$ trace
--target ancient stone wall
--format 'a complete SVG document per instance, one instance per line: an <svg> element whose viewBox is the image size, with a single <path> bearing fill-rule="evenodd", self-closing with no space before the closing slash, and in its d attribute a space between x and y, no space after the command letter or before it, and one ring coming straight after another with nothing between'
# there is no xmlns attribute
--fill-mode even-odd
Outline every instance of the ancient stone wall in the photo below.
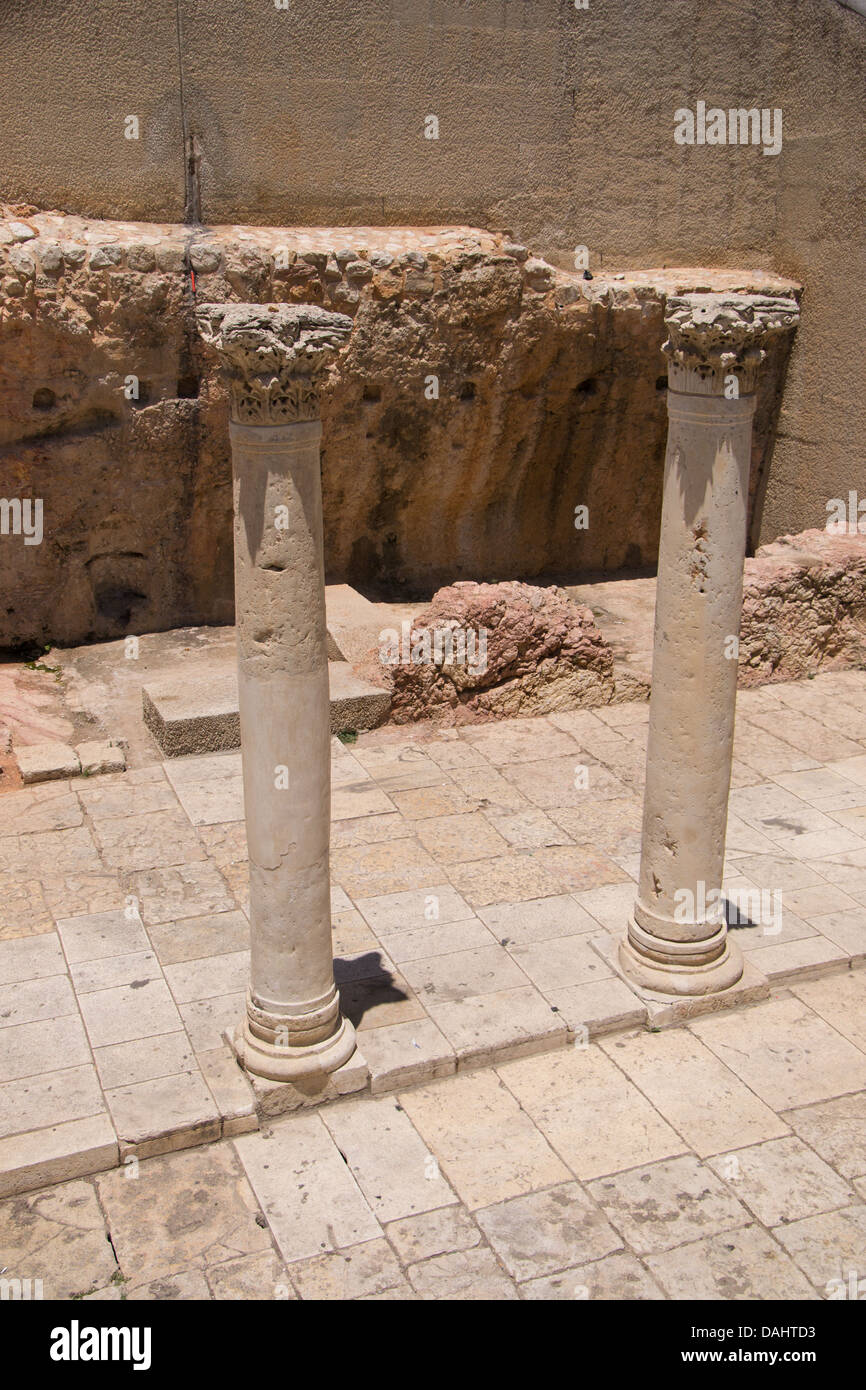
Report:
<svg viewBox="0 0 866 1390"><path fill-rule="evenodd" d="M144 6L109 0L5 0L0 9L0 197L96 216L278 225L463 223L504 230L565 267L578 244L589 247L591 269L680 265L749 266L792 277L808 286L773 463L755 513L751 544L824 523L826 500L865 486L861 442L866 433L859 344L866 312L862 123L866 68L866 19L833 0L676 0L590 0L585 10L568 0L287 0L151 0ZM770 157L758 146L676 145L674 113L702 102L727 110L753 106L782 113L782 149Z"/></svg>
<svg viewBox="0 0 866 1390"><path fill-rule="evenodd" d="M355 329L324 405L323 470L326 564L330 582L347 582L384 597L424 598L451 581L569 576L655 564L665 432L664 304L667 295L703 285L800 293L786 281L699 270L647 272L609 278L555 270L505 238L466 228L420 231L359 228L301 233L259 227L198 231L19 212L0 220L0 497L42 499L44 538L38 546L10 533L0 546L0 646L51 640L67 643L232 619L231 501L225 389L194 332L195 304L231 300L320 303L355 316ZM786 362L778 355L768 364L758 410L752 474L756 494L768 468Z"/></svg>

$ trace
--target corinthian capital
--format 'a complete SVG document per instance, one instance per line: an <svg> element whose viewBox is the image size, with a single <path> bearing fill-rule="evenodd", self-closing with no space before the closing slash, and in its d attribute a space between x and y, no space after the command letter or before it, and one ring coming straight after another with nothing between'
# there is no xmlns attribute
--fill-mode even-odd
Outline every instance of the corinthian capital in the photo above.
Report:
<svg viewBox="0 0 866 1390"><path fill-rule="evenodd" d="M228 379L232 419L239 423L257 425L280 425L319 418L319 389L328 365L347 341L353 324L350 317L312 305L254 304L217 303L199 306L196 317L202 338L217 352Z"/></svg>
<svg viewBox="0 0 866 1390"><path fill-rule="evenodd" d="M758 373L770 340L794 333L799 320L799 307L795 299L780 296L696 293L669 297L664 318L669 336L662 349L670 358L669 378L672 389L701 394L723 394L725 376L736 375L741 393L753 392L756 388Z"/></svg>

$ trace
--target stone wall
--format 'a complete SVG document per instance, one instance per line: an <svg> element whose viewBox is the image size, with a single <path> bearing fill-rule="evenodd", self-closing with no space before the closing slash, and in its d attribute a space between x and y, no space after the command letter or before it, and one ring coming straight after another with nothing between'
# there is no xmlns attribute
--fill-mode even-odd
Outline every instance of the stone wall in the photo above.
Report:
<svg viewBox="0 0 866 1390"><path fill-rule="evenodd" d="M0 220L0 498L42 498L45 536L39 546L11 534L0 543L0 645L55 641L67 643L232 619L231 495L225 391L193 328L195 303L233 299L324 303L355 316L355 329L325 404L323 466L327 577L391 598L428 597L438 586L462 579L552 578L655 564L666 422L663 314L666 294L701 287L799 293L787 280L702 270L663 271L589 280L549 266L505 238L466 228L306 230L234 228L204 232L151 224L109 223L19 211ZM768 468L786 363L786 344L765 372L754 434L753 483L757 495ZM588 526L575 528L575 507L588 508Z"/></svg>
<svg viewBox="0 0 866 1390"><path fill-rule="evenodd" d="M676 0L591 0L586 11L565 0L292 0L284 10L265 0L150 0L143 6L108 0L5 0L0 10L0 196L94 216L181 221L186 214L208 223L338 224L464 223L504 230L565 266L577 244L589 246L592 269L680 265L751 266L793 277L808 287L774 459L756 508L751 544L824 523L826 500L865 486L861 442L866 433L859 344L866 312L862 108L866 76L866 20L834 0ZM674 112L700 100L725 108L755 105L783 112L783 147L774 158L753 147L679 147L673 140ZM439 117L439 140L424 138L428 114ZM139 118L138 140L124 138L129 115Z"/></svg>

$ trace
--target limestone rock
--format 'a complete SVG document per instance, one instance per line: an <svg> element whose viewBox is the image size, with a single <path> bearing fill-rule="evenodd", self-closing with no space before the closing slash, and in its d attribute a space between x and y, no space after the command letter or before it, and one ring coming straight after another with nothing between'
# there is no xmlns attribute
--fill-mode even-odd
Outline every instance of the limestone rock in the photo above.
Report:
<svg viewBox="0 0 866 1390"><path fill-rule="evenodd" d="M866 534L837 534L815 528L793 536L785 536L759 549L754 558L746 560L743 611L740 638L739 685L745 686L798 679L823 669L866 665Z"/></svg>
<svg viewBox="0 0 866 1390"><path fill-rule="evenodd" d="M124 256L123 248L115 245L104 245L97 248L90 254L90 269L97 270L115 268L122 264Z"/></svg>
<svg viewBox="0 0 866 1390"><path fill-rule="evenodd" d="M329 582L352 584L375 598L430 593L456 579L492 580L515 573L529 580L651 566L656 554L666 421L662 354L664 298L701 284L749 286L742 271L645 272L615 286L598 275L585 296L579 276L547 265L540 280L530 279L522 248L508 236L465 228L365 228L353 246L345 230L223 227L203 232L190 248L197 306L229 301L318 305L353 315L353 335L322 401L325 556ZM0 550L0 645L76 643L199 623L228 624L233 616L231 485L225 384L191 332L193 304L180 229L158 224L103 222L49 213L26 214L39 236L24 246L8 228L25 214L0 207L0 498L42 497L46 532L38 547L9 536ZM784 350L765 367L754 434L753 479L757 489L766 473L785 364ZM797 288L760 273L768 292L791 293ZM53 255L33 274L49 243L59 244L63 264ZM589 525L575 529L576 506L588 507Z"/></svg>
<svg viewBox="0 0 866 1390"><path fill-rule="evenodd" d="M461 582L437 591L431 604L412 624L410 643L403 642L399 662L389 667L393 681L392 716L397 723L430 717L452 724L610 702L614 689L612 656L589 609L570 602L561 588L540 588L519 582L485 583Z"/></svg>
<svg viewBox="0 0 866 1390"><path fill-rule="evenodd" d="M124 771L126 767L126 760L123 748L108 740L89 740L77 745L75 751L81 764L81 772L86 775Z"/></svg>
<svg viewBox="0 0 866 1390"><path fill-rule="evenodd" d="M16 756L24 785L50 780L64 779L76 775L81 771L78 755L69 747L59 742L49 741L16 748Z"/></svg>
<svg viewBox="0 0 866 1390"><path fill-rule="evenodd" d="M41 267L44 273L54 275L58 274L62 271L64 258L62 250L58 242L48 241L40 246L39 256Z"/></svg>
<svg viewBox="0 0 866 1390"><path fill-rule="evenodd" d="M219 248L200 244L191 247L189 255L191 264L194 270L202 274L213 273L219 269L222 261L221 253Z"/></svg>

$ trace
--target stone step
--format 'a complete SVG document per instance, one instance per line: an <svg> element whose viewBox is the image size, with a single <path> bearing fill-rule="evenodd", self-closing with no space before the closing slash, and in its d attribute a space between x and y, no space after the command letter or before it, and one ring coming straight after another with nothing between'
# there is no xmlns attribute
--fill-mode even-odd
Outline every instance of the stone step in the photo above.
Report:
<svg viewBox="0 0 866 1390"><path fill-rule="evenodd" d="M191 670L189 664L171 669L141 688L144 721L166 757L233 749L241 745L236 670L233 654L226 653L218 659L210 657ZM390 692L360 679L346 661L329 660L330 723L331 733L374 728L388 717L391 699Z"/></svg>
<svg viewBox="0 0 866 1390"><path fill-rule="evenodd" d="M326 608L329 643L329 657L333 660L341 660L356 664L367 659L370 652L378 647L381 632L388 624L388 612L387 607L372 603L348 584L326 586Z"/></svg>

